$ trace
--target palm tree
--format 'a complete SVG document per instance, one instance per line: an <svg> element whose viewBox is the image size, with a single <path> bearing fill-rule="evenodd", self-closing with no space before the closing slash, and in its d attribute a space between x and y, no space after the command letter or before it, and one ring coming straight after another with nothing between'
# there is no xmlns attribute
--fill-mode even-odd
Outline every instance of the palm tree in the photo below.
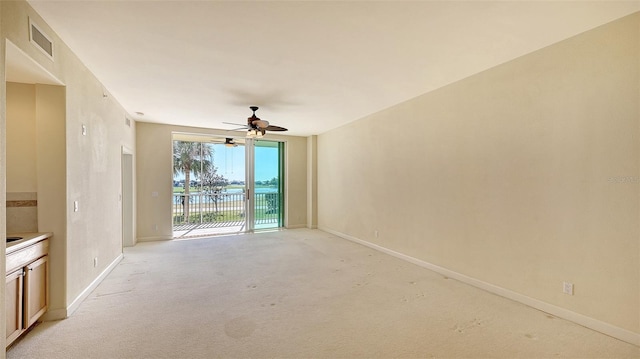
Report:
<svg viewBox="0 0 640 359"><path fill-rule="evenodd" d="M183 203L184 213L184 219L187 224L189 221L189 207L190 179L191 173L197 176L203 172L208 172L209 167L213 165L211 160L213 153L213 149L209 146L199 142L179 141L174 141L173 154L173 167L174 177L180 174L184 174L185 178Z"/></svg>

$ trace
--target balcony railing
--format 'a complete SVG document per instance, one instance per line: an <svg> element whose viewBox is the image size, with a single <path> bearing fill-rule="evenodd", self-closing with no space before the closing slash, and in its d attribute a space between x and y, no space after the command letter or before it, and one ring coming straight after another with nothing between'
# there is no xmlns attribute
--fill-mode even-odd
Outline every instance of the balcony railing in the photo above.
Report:
<svg viewBox="0 0 640 359"><path fill-rule="evenodd" d="M195 193L187 194L173 194L173 228L189 225L197 225L209 227L229 227L240 226L244 224L247 204L244 193ZM255 223L260 225L265 224L279 224L279 192L270 192L268 193L255 193Z"/></svg>

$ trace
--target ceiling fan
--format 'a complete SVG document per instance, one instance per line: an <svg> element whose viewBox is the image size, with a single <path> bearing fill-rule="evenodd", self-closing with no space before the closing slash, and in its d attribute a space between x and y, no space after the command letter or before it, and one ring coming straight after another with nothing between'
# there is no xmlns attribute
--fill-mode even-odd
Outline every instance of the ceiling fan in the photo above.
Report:
<svg viewBox="0 0 640 359"><path fill-rule="evenodd" d="M243 125L234 123L222 122L228 124L240 126L243 126L239 128L233 130L247 129L247 137L254 138L259 138L265 135L267 131L287 131L287 129L279 126L270 125L268 121L262 120L256 116L255 112L260 108L256 106L251 106L250 108L253 112L252 116L247 119L247 125Z"/></svg>

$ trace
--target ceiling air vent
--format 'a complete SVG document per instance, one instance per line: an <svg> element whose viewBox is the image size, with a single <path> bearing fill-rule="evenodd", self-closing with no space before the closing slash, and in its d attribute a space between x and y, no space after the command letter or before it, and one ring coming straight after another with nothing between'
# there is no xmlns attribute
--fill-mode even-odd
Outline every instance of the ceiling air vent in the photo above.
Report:
<svg viewBox="0 0 640 359"><path fill-rule="evenodd" d="M44 53L53 61L53 43L49 36L48 36L33 22L29 18L29 31L30 41L35 47L39 49Z"/></svg>

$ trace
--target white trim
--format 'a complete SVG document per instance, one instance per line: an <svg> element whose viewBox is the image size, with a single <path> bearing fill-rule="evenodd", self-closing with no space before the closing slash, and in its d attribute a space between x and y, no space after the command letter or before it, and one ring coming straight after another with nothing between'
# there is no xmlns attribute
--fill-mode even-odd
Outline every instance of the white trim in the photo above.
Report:
<svg viewBox="0 0 640 359"><path fill-rule="evenodd" d="M98 286L106 277L119 263L123 258L123 254L120 254L96 279L79 294L76 298L67 308L50 310L45 313L42 318L43 321L50 321L66 319L74 313L78 309L80 305Z"/></svg>
<svg viewBox="0 0 640 359"><path fill-rule="evenodd" d="M392 250L337 231L322 227L318 227L321 230L390 255L459 281L515 301L553 315L570 321L634 345L640 346L640 333L636 333L569 310L495 285L462 274L424 261Z"/></svg>
<svg viewBox="0 0 640 359"><path fill-rule="evenodd" d="M42 321L51 321L62 320L67 318L67 310L63 308L63 309L48 310L41 318Z"/></svg>
<svg viewBox="0 0 640 359"><path fill-rule="evenodd" d="M121 154L132 155L134 155L134 151L130 148L124 145L122 145L121 148Z"/></svg>
<svg viewBox="0 0 640 359"><path fill-rule="evenodd" d="M9 39L5 39L6 47L5 53L5 57L9 55L9 52L15 52L15 55L10 56L21 56L23 60L29 62L29 73L37 73L38 83L60 86L65 86L64 82L63 82L50 72L48 70L15 44L11 41Z"/></svg>
<svg viewBox="0 0 640 359"><path fill-rule="evenodd" d="M245 191L246 197L244 200L245 206L245 231L250 233L255 230L255 186L256 188L255 179L255 140L252 138L245 138L245 158L244 162L245 168Z"/></svg>
<svg viewBox="0 0 640 359"><path fill-rule="evenodd" d="M153 236L151 237L139 237L137 238L137 242L144 242L163 241L170 240L174 239L173 236Z"/></svg>
<svg viewBox="0 0 640 359"><path fill-rule="evenodd" d="M122 253L104 269L91 283L91 284L84 289L73 301L70 305L67 306L66 313L67 317L72 315L79 307L84 300L90 295L107 276L120 262L124 257Z"/></svg>
<svg viewBox="0 0 640 359"><path fill-rule="evenodd" d="M284 227L287 229L294 229L307 228L307 225L305 224L298 224L294 225Z"/></svg>

